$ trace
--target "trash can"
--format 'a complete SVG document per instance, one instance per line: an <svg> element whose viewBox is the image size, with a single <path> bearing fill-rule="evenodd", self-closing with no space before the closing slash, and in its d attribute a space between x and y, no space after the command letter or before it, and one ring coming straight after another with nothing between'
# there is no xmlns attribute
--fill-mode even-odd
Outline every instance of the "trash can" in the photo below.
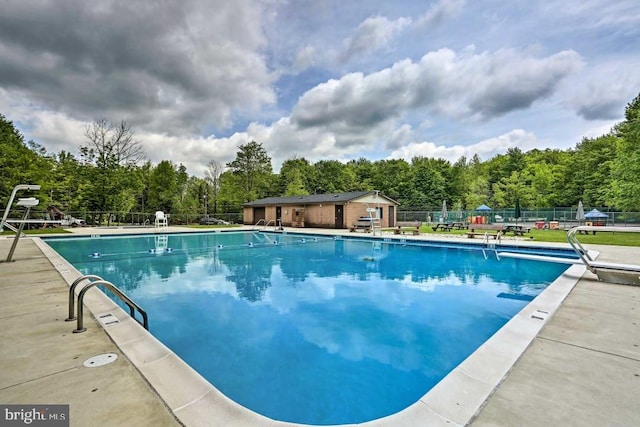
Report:
<svg viewBox="0 0 640 427"><path fill-rule="evenodd" d="M545 221L536 221L535 224L536 229L544 229Z"/></svg>

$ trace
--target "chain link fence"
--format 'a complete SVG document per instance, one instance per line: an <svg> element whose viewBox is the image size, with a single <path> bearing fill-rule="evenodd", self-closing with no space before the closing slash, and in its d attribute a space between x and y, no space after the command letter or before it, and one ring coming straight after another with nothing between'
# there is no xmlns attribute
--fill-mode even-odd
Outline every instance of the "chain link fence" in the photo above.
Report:
<svg viewBox="0 0 640 427"><path fill-rule="evenodd" d="M584 223L589 219L579 222L576 218L578 208L568 207L559 207L530 210L521 209L521 217L517 218L518 223L529 223L534 224L541 221L547 223L554 221L558 222L564 229ZM483 212L475 210L464 210L460 212L455 209L448 210L446 222L459 221L473 222L473 217L485 217L487 222L493 223L498 222L516 222L515 209L499 209ZM614 225L618 226L631 225L635 226L640 225L640 212L622 212L612 211L607 208L596 208L608 217L596 220L604 225ZM442 218L442 210L397 210L397 221L444 222L446 218ZM585 213L589 212L594 207L585 208Z"/></svg>
<svg viewBox="0 0 640 427"><path fill-rule="evenodd" d="M155 219L155 212L126 212L100 211L65 211L63 216L70 218L81 220L88 226L133 226L140 227L149 226L153 227ZM199 224L200 220L205 217L204 213L181 213L177 214L169 214L169 225L190 225ZM210 213L206 216L216 218L232 224L242 224L243 215L242 211L219 213L214 214ZM45 222L52 219L49 213L45 209L31 210L30 217L31 220L41 220L43 223L37 223L27 224L27 228L41 228ZM22 218L24 210L13 207L7 218ZM0 210L0 217L4 214L4 210Z"/></svg>

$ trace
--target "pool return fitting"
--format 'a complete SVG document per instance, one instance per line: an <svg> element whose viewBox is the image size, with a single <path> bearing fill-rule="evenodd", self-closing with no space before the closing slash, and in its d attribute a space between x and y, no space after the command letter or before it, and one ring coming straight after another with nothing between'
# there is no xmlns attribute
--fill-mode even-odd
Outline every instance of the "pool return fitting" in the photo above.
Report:
<svg viewBox="0 0 640 427"><path fill-rule="evenodd" d="M93 275L85 275L76 279L70 287L69 294L69 317L64 321L70 321L77 320L77 326L73 333L81 333L87 330L83 325L83 299L87 291L96 286L101 285L108 289L129 307L130 316L148 330L148 317L146 311L144 310L123 292L113 284L103 279L99 276ZM74 297L76 287L85 280L89 280L89 283L81 289L78 295L77 310L77 318L74 315ZM143 319L142 324L135 316L135 309L141 314Z"/></svg>

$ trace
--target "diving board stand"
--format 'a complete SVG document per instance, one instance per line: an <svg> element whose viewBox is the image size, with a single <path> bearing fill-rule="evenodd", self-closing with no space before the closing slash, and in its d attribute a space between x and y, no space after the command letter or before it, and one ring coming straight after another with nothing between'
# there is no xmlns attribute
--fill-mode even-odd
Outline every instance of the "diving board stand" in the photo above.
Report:
<svg viewBox="0 0 640 427"><path fill-rule="evenodd" d="M627 227L613 226L578 226L567 231L567 240L588 270L593 273L602 281L619 284L636 285L640 285L640 265L607 262L594 260L578 240L577 235L580 231L590 232L631 232L640 233L640 227L632 226Z"/></svg>

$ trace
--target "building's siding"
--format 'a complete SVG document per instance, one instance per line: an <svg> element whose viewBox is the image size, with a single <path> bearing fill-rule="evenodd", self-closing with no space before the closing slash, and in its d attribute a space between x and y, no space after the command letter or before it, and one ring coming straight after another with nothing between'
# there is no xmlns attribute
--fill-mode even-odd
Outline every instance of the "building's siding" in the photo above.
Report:
<svg viewBox="0 0 640 427"><path fill-rule="evenodd" d="M337 205L343 205L343 228L349 228L357 221L359 217L368 216L367 207L381 208L382 216L380 223L383 228L389 227L389 206L395 206L396 204L382 197L372 194L344 203L327 203L307 205L269 205L265 207L265 222L275 225L277 221L276 214L276 207L281 206L282 226L297 226L327 228L334 228L336 224L335 210ZM244 224L249 225L255 224L254 207L244 207Z"/></svg>

